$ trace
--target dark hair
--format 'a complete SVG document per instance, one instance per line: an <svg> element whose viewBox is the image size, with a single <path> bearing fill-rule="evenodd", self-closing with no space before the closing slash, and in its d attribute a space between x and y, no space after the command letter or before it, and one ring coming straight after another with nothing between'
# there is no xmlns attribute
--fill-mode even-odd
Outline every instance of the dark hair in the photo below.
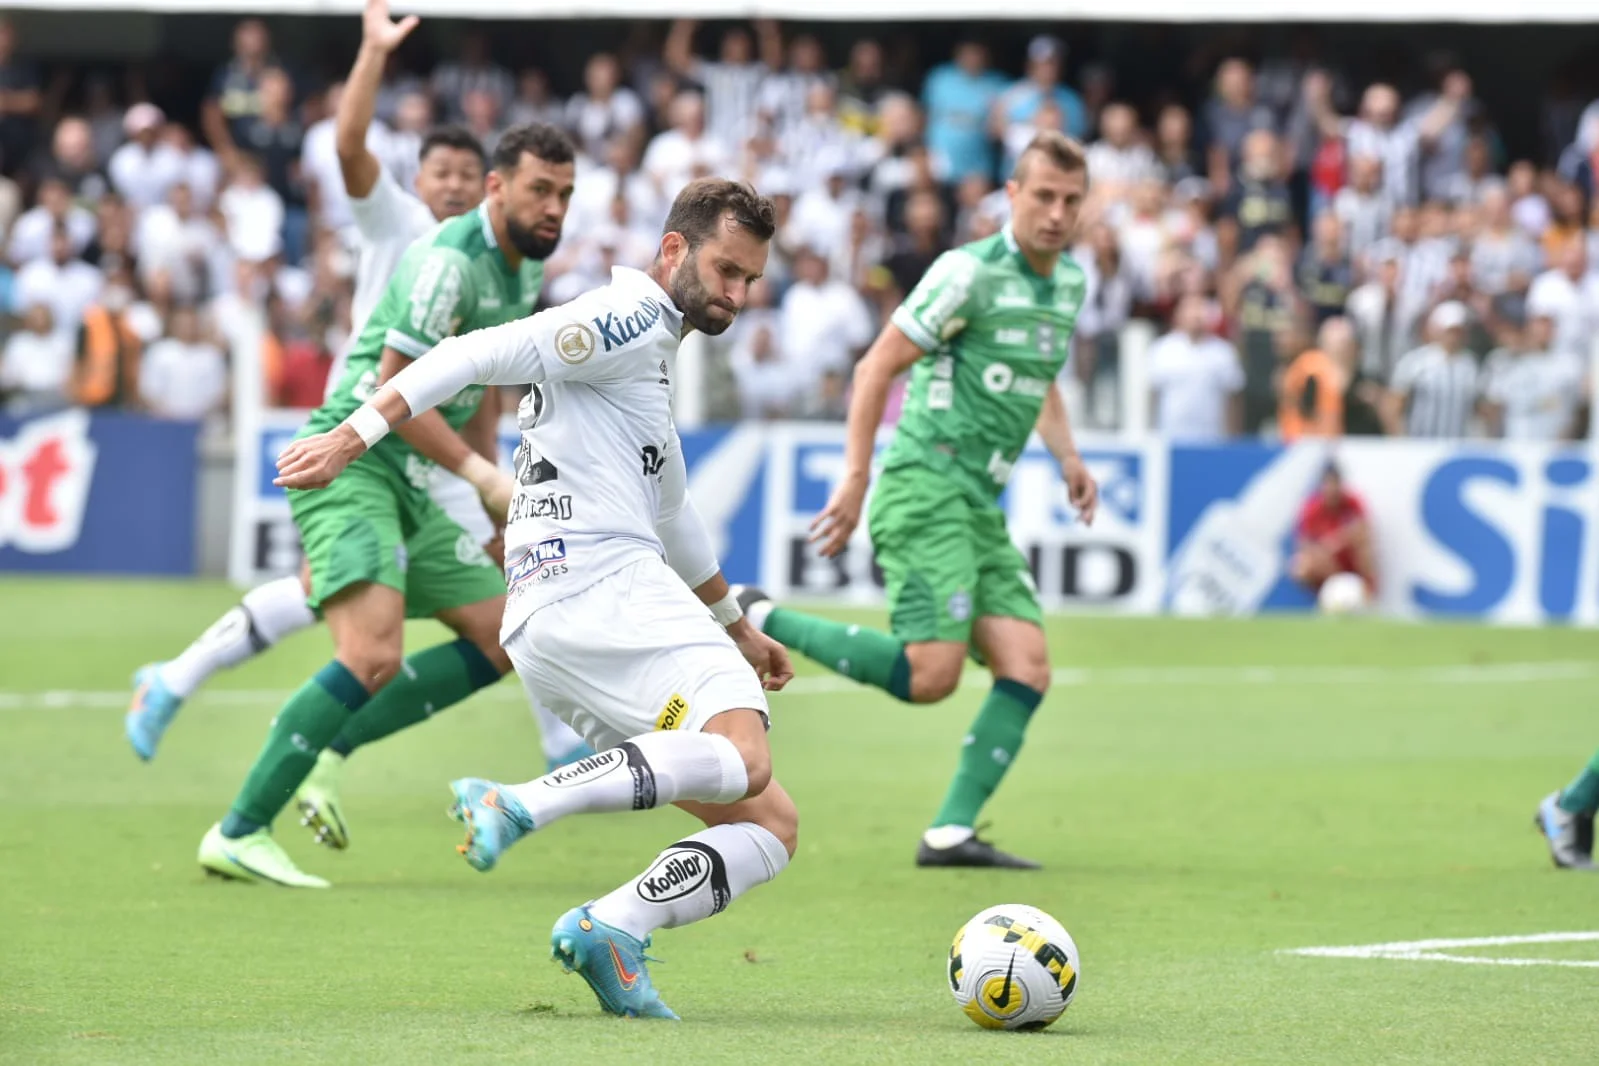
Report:
<svg viewBox="0 0 1599 1066"><path fill-rule="evenodd" d="M1042 155L1058 168L1068 173L1087 170L1086 155L1081 144L1058 130L1042 130L1034 136L1018 158L1014 171L1014 178L1019 181L1024 178L1026 164L1029 157L1035 154Z"/></svg>
<svg viewBox="0 0 1599 1066"><path fill-rule="evenodd" d="M686 239L692 251L718 231L723 219L730 216L732 222L762 242L771 241L776 229L775 209L770 199L761 195L750 184L706 176L689 182L675 199L665 223L664 232L677 232Z"/></svg>
<svg viewBox="0 0 1599 1066"><path fill-rule="evenodd" d="M576 151L574 143L568 134L557 127L540 122L510 127L501 137L492 156L492 166L496 171L511 172L517 169L524 154L530 154L546 163L561 164L574 162Z"/></svg>
<svg viewBox="0 0 1599 1066"><path fill-rule="evenodd" d="M486 164L486 154L480 141L465 127L458 125L447 125L432 128L423 139L418 155L419 160L425 159L433 149L438 147L469 152L476 156L481 164Z"/></svg>

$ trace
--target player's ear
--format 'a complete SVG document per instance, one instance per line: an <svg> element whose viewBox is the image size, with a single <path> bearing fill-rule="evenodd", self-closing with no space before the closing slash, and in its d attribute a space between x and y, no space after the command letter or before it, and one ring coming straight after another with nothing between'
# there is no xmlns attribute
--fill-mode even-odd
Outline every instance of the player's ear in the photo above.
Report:
<svg viewBox="0 0 1599 1066"><path fill-rule="evenodd" d="M488 197L498 199L502 196L506 183L505 176L496 168L490 167L485 176L485 192Z"/></svg>
<svg viewBox="0 0 1599 1066"><path fill-rule="evenodd" d="M660 251L663 259L671 270L676 270L682 263L686 255L688 244L686 238L681 234L675 231L669 231L662 236Z"/></svg>

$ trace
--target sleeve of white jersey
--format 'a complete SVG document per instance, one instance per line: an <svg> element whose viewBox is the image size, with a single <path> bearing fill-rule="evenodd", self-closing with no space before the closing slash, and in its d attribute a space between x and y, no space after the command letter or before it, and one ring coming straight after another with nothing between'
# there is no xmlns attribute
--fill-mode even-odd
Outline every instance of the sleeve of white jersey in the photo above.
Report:
<svg viewBox="0 0 1599 1066"><path fill-rule="evenodd" d="M380 166L378 176L366 196L349 200L350 208L357 230L363 239L374 244L393 240L398 232L410 232L405 223L408 212L407 196L385 166Z"/></svg>
<svg viewBox="0 0 1599 1066"><path fill-rule="evenodd" d="M709 533L688 492L688 478L680 440L674 430L668 443L661 488L661 507L656 524L656 531L663 544L668 564L690 588L697 588L716 575L720 569Z"/></svg>
<svg viewBox="0 0 1599 1066"><path fill-rule="evenodd" d="M431 409L470 385L538 384L547 380L542 353L549 343L551 310L524 319L447 338L412 362L386 383L405 399L413 415Z"/></svg>

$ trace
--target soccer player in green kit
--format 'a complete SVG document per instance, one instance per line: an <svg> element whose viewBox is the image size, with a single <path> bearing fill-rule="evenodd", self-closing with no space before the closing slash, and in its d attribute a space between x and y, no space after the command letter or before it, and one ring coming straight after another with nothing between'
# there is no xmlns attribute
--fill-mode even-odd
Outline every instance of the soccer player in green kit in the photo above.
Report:
<svg viewBox="0 0 1599 1066"><path fill-rule="evenodd" d="M870 478L874 442L892 380L911 369L908 395L872 497L868 526L876 558L886 578L891 634L777 608L757 589L742 589L741 602L757 628L833 670L911 703L939 702L957 688L967 653L976 652L995 680L967 736L949 792L917 850L917 865L1036 868L1038 864L1000 851L974 833L977 815L1013 761L1051 677L1041 611L1027 562L1012 542L996 499L1034 429L1060 464L1071 501L1085 523L1093 521L1098 489L1077 451L1063 402L1055 386L1085 294L1084 272L1066 254L1088 186L1082 147L1058 132L1044 132L1029 143L1007 187L1013 218L1002 232L942 254L893 316L855 370L847 433L845 477L812 528L824 556L842 552L859 522Z"/></svg>
<svg viewBox="0 0 1599 1066"><path fill-rule="evenodd" d="M221 876L298 887L327 887L327 881L300 871L270 835L270 824L314 766L321 751L341 735L365 744L416 723L496 681L512 668L498 641L505 597L504 575L472 537L444 513L428 494L434 465L449 469L477 488L489 512L503 521L515 483L496 465L498 446L493 405L484 405L482 387L467 388L374 447L330 491L289 493L311 575L310 607L321 612L335 642L335 657L283 704L263 749L226 817L204 836L198 855L202 867ZM440 223L409 246L349 356L340 382L300 433L302 437L334 428L408 363L448 337L531 315L542 283L543 261L557 246L574 183L574 146L564 132L537 123L507 130L494 152L483 203L475 210ZM460 637L401 661L406 616L438 618Z"/></svg>

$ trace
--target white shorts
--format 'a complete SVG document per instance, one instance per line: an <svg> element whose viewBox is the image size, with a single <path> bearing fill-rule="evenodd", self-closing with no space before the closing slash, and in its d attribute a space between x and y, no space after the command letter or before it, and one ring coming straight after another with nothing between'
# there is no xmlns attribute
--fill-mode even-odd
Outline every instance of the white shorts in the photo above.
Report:
<svg viewBox="0 0 1599 1066"><path fill-rule="evenodd" d="M437 505L479 545L488 543L494 537L494 526L485 509L478 493L469 482L443 469L435 469L430 478L429 495Z"/></svg>
<svg viewBox="0 0 1599 1066"><path fill-rule="evenodd" d="M632 737L667 728L699 732L712 717L730 709L755 709L768 718L767 696L755 673L725 631L681 579L659 558L646 558L630 564L577 593L539 608L503 644L529 695L571 725L596 751L613 747Z"/></svg>

